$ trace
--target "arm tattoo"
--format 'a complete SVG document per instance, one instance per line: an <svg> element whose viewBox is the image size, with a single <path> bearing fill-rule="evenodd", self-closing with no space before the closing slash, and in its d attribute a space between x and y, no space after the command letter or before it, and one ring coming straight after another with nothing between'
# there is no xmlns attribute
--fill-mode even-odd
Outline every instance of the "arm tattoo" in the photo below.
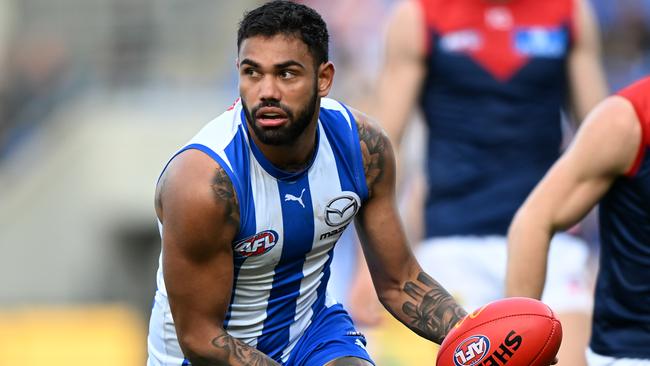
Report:
<svg viewBox="0 0 650 366"><path fill-rule="evenodd" d="M235 191L232 183L229 177L223 168L216 169L216 173L212 183L212 188L216 199L225 205L226 211L226 216L229 223L239 227L240 215L238 203Z"/></svg>
<svg viewBox="0 0 650 366"><path fill-rule="evenodd" d="M358 121L358 130L360 141L365 175L368 188L371 194L373 185L380 180L383 174L385 163L386 137L381 131L368 125L368 123Z"/></svg>
<svg viewBox="0 0 650 366"><path fill-rule="evenodd" d="M440 344L451 328L462 318L466 315L465 310L457 304L451 295L436 281L425 273L421 271L417 278L417 282L409 281L405 283L403 290L414 300L405 302L402 306L402 310L409 317L408 322L411 328L419 334L439 344Z"/></svg>
<svg viewBox="0 0 650 366"><path fill-rule="evenodd" d="M279 364L259 351L253 348L225 333L214 338L211 343L215 348L219 349L227 355L227 358L229 362L236 361L233 365L267 366L278 366Z"/></svg>

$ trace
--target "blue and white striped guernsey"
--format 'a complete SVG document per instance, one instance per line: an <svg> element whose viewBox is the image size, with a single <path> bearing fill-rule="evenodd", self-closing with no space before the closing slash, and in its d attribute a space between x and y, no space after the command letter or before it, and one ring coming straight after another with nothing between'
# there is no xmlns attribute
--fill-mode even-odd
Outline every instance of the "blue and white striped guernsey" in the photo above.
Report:
<svg viewBox="0 0 650 366"><path fill-rule="evenodd" d="M242 106L239 101L227 111L204 127L177 155L188 149L201 150L215 160L225 169L234 185L239 202L241 221L239 233L233 245L234 257L234 280L232 296L224 324L228 333L265 353L277 361L285 363L299 339L319 311L336 303L326 292L334 245L368 195L355 118L344 105L332 99L322 98L317 136L317 150L308 169L298 173L288 173L274 167L249 138ZM151 319L149 337L149 365L182 365L183 356L178 345L169 306L160 263L157 275L157 290Z"/></svg>

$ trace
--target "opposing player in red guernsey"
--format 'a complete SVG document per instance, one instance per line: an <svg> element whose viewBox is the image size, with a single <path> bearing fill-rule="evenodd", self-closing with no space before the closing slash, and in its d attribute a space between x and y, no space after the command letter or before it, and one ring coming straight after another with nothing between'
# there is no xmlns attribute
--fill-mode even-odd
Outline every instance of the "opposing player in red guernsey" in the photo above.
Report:
<svg viewBox="0 0 650 366"><path fill-rule="evenodd" d="M395 144L399 142L413 108L417 105L428 127L426 164L427 190L424 212L424 241L415 252L420 263L432 273L470 310L504 295L508 227L517 209L559 156L562 138L561 109L572 112L580 119L607 95L600 63L597 30L587 0L407 0L398 4L388 25L385 64L380 74L376 115ZM560 356L560 365L582 366L585 362L583 352L564 353L573 349L583 349L587 341L591 295L584 279L584 267L588 253L586 244L566 234L558 234L553 241L549 286L542 299L559 314L566 332ZM358 320L366 312L353 310Z"/></svg>
<svg viewBox="0 0 650 366"><path fill-rule="evenodd" d="M601 235L600 267L596 287L592 334L588 356L589 366L650 365L650 153L650 78L645 78L599 104L587 118L580 129L572 145L536 188L516 215L509 232L509 251L507 285L508 295L539 297L543 289L549 240L553 233L574 224L598 203Z"/></svg>

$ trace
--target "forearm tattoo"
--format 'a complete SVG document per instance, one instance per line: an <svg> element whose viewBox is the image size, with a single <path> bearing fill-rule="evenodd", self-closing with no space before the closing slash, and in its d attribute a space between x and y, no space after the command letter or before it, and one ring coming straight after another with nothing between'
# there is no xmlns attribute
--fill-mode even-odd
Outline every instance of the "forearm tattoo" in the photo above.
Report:
<svg viewBox="0 0 650 366"><path fill-rule="evenodd" d="M407 321L410 327L417 333L439 344L440 344L451 328L461 319L466 315L466 312L440 284L424 272L420 272L415 282L411 281L406 282L403 289L405 293L413 299L413 301L407 301L402 306L402 310L408 317Z"/></svg>
<svg viewBox="0 0 650 366"><path fill-rule="evenodd" d="M364 170L366 178L366 183L371 194L372 188L377 181L382 177L385 164L385 159L386 141L387 137L378 129L374 128L363 122L358 122L358 130L363 158Z"/></svg>
<svg viewBox="0 0 650 366"><path fill-rule="evenodd" d="M229 177L223 168L217 169L212 184L212 188L216 198L220 203L225 204L226 212L226 216L229 223L239 227L240 215L236 194L232 183Z"/></svg>
<svg viewBox="0 0 650 366"><path fill-rule="evenodd" d="M229 362L229 364L238 365L263 366L279 366L279 364L264 354L227 334L223 334L214 338L211 343L214 347L220 350L226 355Z"/></svg>

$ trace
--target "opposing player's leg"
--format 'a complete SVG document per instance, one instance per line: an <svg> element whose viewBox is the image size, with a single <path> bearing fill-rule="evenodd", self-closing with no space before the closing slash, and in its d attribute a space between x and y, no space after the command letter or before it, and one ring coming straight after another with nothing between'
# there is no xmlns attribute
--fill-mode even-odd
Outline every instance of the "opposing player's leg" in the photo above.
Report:
<svg viewBox="0 0 650 366"><path fill-rule="evenodd" d="M563 340L559 351L557 357L559 361L558 365L586 365L584 351L589 340L591 325L591 319L590 312L585 310L577 310L575 311L569 311L557 312L556 315L562 324L563 334Z"/></svg>
<svg viewBox="0 0 650 366"><path fill-rule="evenodd" d="M558 354L559 361L558 366L583 366L587 364L584 352L588 344L591 326L591 315L593 300L593 292L588 279L588 271L584 271L588 266L588 246L582 240L567 234L562 233L554 236L549 254L547 275L544 293L541 299L552 308L562 323L563 333L563 341Z"/></svg>

